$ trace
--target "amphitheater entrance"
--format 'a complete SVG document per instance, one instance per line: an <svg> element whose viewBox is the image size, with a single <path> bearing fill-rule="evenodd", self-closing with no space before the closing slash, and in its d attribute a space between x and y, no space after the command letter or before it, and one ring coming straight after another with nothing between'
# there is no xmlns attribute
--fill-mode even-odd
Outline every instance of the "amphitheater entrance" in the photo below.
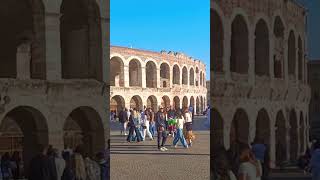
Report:
<svg viewBox="0 0 320 180"><path fill-rule="evenodd" d="M182 72L182 83L183 85L187 85L188 83L188 72L186 67L183 67Z"/></svg>
<svg viewBox="0 0 320 180"><path fill-rule="evenodd" d="M135 109L140 111L141 110L143 109L143 103L141 97L137 95L136 95L132 97L130 101L130 108L134 109L135 107Z"/></svg>
<svg viewBox="0 0 320 180"><path fill-rule="evenodd" d="M214 73L215 72L223 72L223 45L224 38L223 25L221 19L217 12L213 10L210 11L214 11L209 14L212 16L210 25L213 33L210 39L211 49L211 53L213 56L212 61L213 59L210 69L212 69Z"/></svg>
<svg viewBox="0 0 320 180"><path fill-rule="evenodd" d="M257 119L256 122L256 129L255 140L260 141L258 142L263 143L269 145L270 143L270 120L267 111L265 109L261 109L258 113Z"/></svg>
<svg viewBox="0 0 320 180"><path fill-rule="evenodd" d="M184 108L188 108L188 98L185 96L184 95L182 102L182 106L183 110Z"/></svg>
<svg viewBox="0 0 320 180"><path fill-rule="evenodd" d="M180 84L180 71L179 66L175 64L173 67L173 84Z"/></svg>
<svg viewBox="0 0 320 180"><path fill-rule="evenodd" d="M285 119L282 111L279 111L277 114L276 118L275 131L275 137L276 155L276 165L279 166L280 166L282 162L286 161L286 156L283 155L287 154L287 143L286 139L287 135L286 126L286 121Z"/></svg>
<svg viewBox="0 0 320 180"><path fill-rule="evenodd" d="M231 145L240 143L249 144L249 122L247 113L242 109L237 109L236 113L234 114L231 126L230 133L230 143Z"/></svg>
<svg viewBox="0 0 320 180"><path fill-rule="evenodd" d="M154 111L152 112L157 112L158 111L158 107L157 98L156 97L152 95L153 96L149 96L147 100L147 108L150 108Z"/></svg>
<svg viewBox="0 0 320 180"><path fill-rule="evenodd" d="M129 86L137 86L141 87L142 85L142 75L141 66L140 62L136 59L132 59L129 64Z"/></svg>
<svg viewBox="0 0 320 180"><path fill-rule="evenodd" d="M194 110L195 106L195 101L193 96L191 96L190 99L190 106L194 107L193 108Z"/></svg>
<svg viewBox="0 0 320 180"><path fill-rule="evenodd" d="M160 66L160 78L162 83L161 84L161 85L163 88L171 86L170 85L170 68L168 64L166 63L162 63Z"/></svg>
<svg viewBox="0 0 320 180"><path fill-rule="evenodd" d="M295 111L293 108L290 112L289 122L290 124L290 160L294 161L295 160L297 159L298 155L298 129L297 125L298 125L296 112Z"/></svg>
<svg viewBox="0 0 320 180"><path fill-rule="evenodd" d="M110 110L112 111L116 111L117 115L124 107L125 109L125 101L123 97L119 95L115 95L117 96L113 96L111 99L110 104Z"/></svg>
<svg viewBox="0 0 320 180"><path fill-rule="evenodd" d="M149 88L156 88L157 86L157 68L155 63L151 61L149 61L148 63L147 61L146 68L146 87Z"/></svg>
<svg viewBox="0 0 320 180"><path fill-rule="evenodd" d="M103 124L102 120L100 116L94 109L90 107L83 106L75 109L70 113L65 122L63 130L64 130L64 146L74 149L76 146L81 145L83 146L85 152L89 154L93 158L96 153L105 149L105 140Z"/></svg>
<svg viewBox="0 0 320 180"><path fill-rule="evenodd" d="M173 99L173 106L175 109L176 110L180 109L180 100L178 96L175 96Z"/></svg>
<svg viewBox="0 0 320 180"><path fill-rule="evenodd" d="M269 34L267 25L265 21L261 19L260 19L257 24L256 26L255 33L255 74L259 76L269 76Z"/></svg>
<svg viewBox="0 0 320 180"><path fill-rule="evenodd" d="M25 171L28 171L27 167L29 167L30 160L39 152L39 145L48 146L48 129L47 125L46 120L42 113L36 109L32 107L26 106L19 106L8 112L4 118L1 123L0 130L0 153L2 156L4 152L12 153L16 150L22 154L22 159L24 163Z"/></svg>
<svg viewBox="0 0 320 180"><path fill-rule="evenodd" d="M194 80L194 69L192 68L190 69L190 73L189 80L190 78L189 83L192 87L193 86L195 85Z"/></svg>
<svg viewBox="0 0 320 180"><path fill-rule="evenodd" d="M223 129L224 125L222 116L220 114L217 110L213 108L211 111L212 111L213 122L209 124L211 124L211 131L213 135L210 136L213 138L211 145L212 143L212 145L211 149L215 149L212 147L224 146L224 140Z"/></svg>
<svg viewBox="0 0 320 180"><path fill-rule="evenodd" d="M170 107L170 98L167 96L163 96L161 99L161 106L164 108Z"/></svg>
<svg viewBox="0 0 320 180"><path fill-rule="evenodd" d="M111 86L122 87L124 86L124 65L122 59L118 57L112 57L110 61L110 84Z"/></svg>
<svg viewBox="0 0 320 180"><path fill-rule="evenodd" d="M274 77L277 78L283 78L284 66L283 68L284 60L284 38L284 26L279 16L277 16L274 23L274 30L275 42L274 40L275 46L274 44L275 49L274 62Z"/></svg>

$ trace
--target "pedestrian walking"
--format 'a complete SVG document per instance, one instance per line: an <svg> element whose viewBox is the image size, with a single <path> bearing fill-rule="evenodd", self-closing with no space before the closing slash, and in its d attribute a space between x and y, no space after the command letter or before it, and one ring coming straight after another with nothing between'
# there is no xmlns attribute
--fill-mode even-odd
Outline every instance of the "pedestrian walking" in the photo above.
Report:
<svg viewBox="0 0 320 180"><path fill-rule="evenodd" d="M11 165L10 156L8 152L4 153L4 154L1 159L1 163L2 179L5 180L9 180L13 177L12 174L12 169Z"/></svg>
<svg viewBox="0 0 320 180"><path fill-rule="evenodd" d="M85 167L83 156L83 147L80 145L79 144L76 148L72 157L72 165L73 171L75 175L75 180L85 180L87 176L86 172Z"/></svg>
<svg viewBox="0 0 320 180"><path fill-rule="evenodd" d="M187 109L189 108L185 108L184 112L185 124L185 130L186 128L185 134L186 140L189 146L191 147L194 139L195 139L195 137L192 130L192 116L189 110Z"/></svg>
<svg viewBox="0 0 320 180"><path fill-rule="evenodd" d="M136 109L134 109L131 114L129 120L130 125L129 134L127 138L127 141L130 142L132 141L134 132L135 132L136 136L136 138L135 138L137 141L138 142L142 141L142 136L140 131L141 123L141 118L140 113L138 113Z"/></svg>
<svg viewBox="0 0 320 180"><path fill-rule="evenodd" d="M177 147L177 143L180 141L185 148L188 148L188 146L185 138L183 132L183 128L185 121L184 117L182 115L181 111L177 111L176 116L176 135L173 141L173 146L176 147Z"/></svg>
<svg viewBox="0 0 320 180"><path fill-rule="evenodd" d="M109 180L110 178L109 170L109 166L107 161L103 152L98 152L100 153L97 153L96 157L99 165L100 167L100 179L103 180Z"/></svg>
<svg viewBox="0 0 320 180"><path fill-rule="evenodd" d="M20 153L18 151L14 151L14 152L11 157L11 161L12 167L15 167L12 170L13 179L16 180L20 178L21 174L21 160Z"/></svg>
<svg viewBox="0 0 320 180"><path fill-rule="evenodd" d="M153 137L149 129L150 123L150 119L149 121L150 117L149 112L148 113L147 109L142 117L144 117L140 119L142 119L142 134L144 141L146 137L147 134L148 136L150 139L151 140L153 140Z"/></svg>
<svg viewBox="0 0 320 180"><path fill-rule="evenodd" d="M75 180L75 172L73 170L71 156L70 152L66 152L68 151L64 152L63 153L63 158L65 161L65 168L63 172L63 174L61 180Z"/></svg>
<svg viewBox="0 0 320 180"><path fill-rule="evenodd" d="M58 180L60 180L62 178L63 172L66 166L65 160L62 158L62 154L61 153L58 149L54 149L54 158L55 166L57 177Z"/></svg>
<svg viewBox="0 0 320 180"><path fill-rule="evenodd" d="M155 115L152 109L150 108L148 109L149 113L150 122L149 125L150 123L149 129L151 133L152 137L155 137L156 130L155 119Z"/></svg>
<svg viewBox="0 0 320 180"><path fill-rule="evenodd" d="M255 158L248 145L245 145L240 148L240 165L238 175L238 180L260 180L261 174L262 169L260 164L259 163Z"/></svg>
<svg viewBox="0 0 320 180"><path fill-rule="evenodd" d="M84 160L87 177L86 180L96 180L100 179L101 176L100 167L98 163L90 158L88 154L86 154Z"/></svg>
<svg viewBox="0 0 320 180"><path fill-rule="evenodd" d="M263 140L257 137L252 145L252 151L255 156L257 160L259 160L262 166L262 178L263 180L267 180L268 179L269 165L269 157L268 149L266 144L264 144Z"/></svg>
<svg viewBox="0 0 320 180"><path fill-rule="evenodd" d="M43 179L47 180L51 180L51 177L49 171L49 161L47 155L47 150L48 148L42 145L38 145L38 153L35 157L34 156L30 162L29 169L29 176L28 180L38 180Z"/></svg>
<svg viewBox="0 0 320 180"><path fill-rule="evenodd" d="M156 119L156 123L158 138L157 140L158 148L160 151L164 151L169 150L165 147L165 143L167 138L167 134L166 129L167 129L165 116L164 111L164 110L161 106L158 112L157 111ZM162 140L162 142L160 141ZM161 142L161 145L160 143Z"/></svg>
<svg viewBox="0 0 320 180"><path fill-rule="evenodd" d="M121 125L120 130L120 135L127 135L128 118L128 116L127 109L125 108L124 108L120 110L119 114L118 118L119 116L119 121Z"/></svg>

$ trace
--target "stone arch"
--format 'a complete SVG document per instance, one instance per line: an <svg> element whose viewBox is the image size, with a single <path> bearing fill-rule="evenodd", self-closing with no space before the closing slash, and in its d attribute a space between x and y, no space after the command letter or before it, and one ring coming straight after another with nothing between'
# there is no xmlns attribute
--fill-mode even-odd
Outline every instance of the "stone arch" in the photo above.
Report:
<svg viewBox="0 0 320 180"><path fill-rule="evenodd" d="M165 97L164 95L161 99L161 106L165 108L171 107L170 106L170 98L169 97L165 95Z"/></svg>
<svg viewBox="0 0 320 180"><path fill-rule="evenodd" d="M259 76L263 76L264 75L269 76L269 32L267 23L262 19L261 19L257 22L255 32L255 74Z"/></svg>
<svg viewBox="0 0 320 180"><path fill-rule="evenodd" d="M214 9L212 10L211 8L211 10L210 17L211 15L210 22L211 20L210 25L213 33L210 38L211 49L212 61L213 59L210 69L214 72L223 72L223 68L224 44L224 30L222 21L220 16L216 10Z"/></svg>
<svg viewBox="0 0 320 180"><path fill-rule="evenodd" d="M46 146L48 145L49 138L48 133L48 129L47 120L43 114L38 110L33 107L29 106L17 106L8 112L4 117L0 127L1 134L2 138L5 138L7 133L11 133L6 130L10 131L11 125L15 126L22 137L17 140L18 149L13 148L9 144L7 148L14 149L18 151L21 151L25 169L27 173L30 161L39 151L38 147L40 144Z"/></svg>
<svg viewBox="0 0 320 180"><path fill-rule="evenodd" d="M160 74L161 86L164 87L170 87L170 67L168 63L163 62L160 66Z"/></svg>
<svg viewBox="0 0 320 180"><path fill-rule="evenodd" d="M154 95L152 95L148 97L147 100L147 108L150 108L154 111L152 112L157 112L158 108L158 104L157 99Z"/></svg>
<svg viewBox="0 0 320 180"><path fill-rule="evenodd" d="M120 57L115 56L110 59L110 85L113 86L120 87L124 87L124 63L122 58Z"/></svg>
<svg viewBox="0 0 320 180"><path fill-rule="evenodd" d="M135 59L131 59L129 63L129 86L140 86L141 88L142 84L142 75L141 64L139 60Z"/></svg>
<svg viewBox="0 0 320 180"><path fill-rule="evenodd" d="M303 154L306 146L305 143L305 125L303 116L303 112L301 110L300 113L299 127L300 143L300 154Z"/></svg>
<svg viewBox="0 0 320 180"><path fill-rule="evenodd" d="M190 102L189 106L192 106L194 110L195 106L195 101L193 96L190 97Z"/></svg>
<svg viewBox="0 0 320 180"><path fill-rule="evenodd" d="M117 115L124 107L125 109L125 100L122 96L118 95L116 95L112 97L110 103L110 110L112 111L116 111Z"/></svg>
<svg viewBox="0 0 320 180"><path fill-rule="evenodd" d="M187 96L184 96L182 100L182 106L183 110L184 108L188 108L189 104Z"/></svg>
<svg viewBox="0 0 320 180"><path fill-rule="evenodd" d="M149 88L156 88L157 86L157 68L156 64L152 61L148 61L146 64L146 87Z"/></svg>
<svg viewBox="0 0 320 180"><path fill-rule="evenodd" d="M231 47L230 66L230 70L231 72L235 72L241 74L247 74L248 72L249 60L249 30L246 22L243 16L241 15L236 15L231 25Z"/></svg>
<svg viewBox="0 0 320 180"><path fill-rule="evenodd" d="M273 57L274 65L274 77L277 78L283 78L284 70L284 47L285 39L284 35L285 29L283 22L280 16L276 16L274 22L274 26L273 33L275 38L274 39L274 53Z"/></svg>
<svg viewBox="0 0 320 180"><path fill-rule="evenodd" d="M211 113L213 118L212 117L213 122L209 124L211 124L211 129L212 135L211 133L212 142L212 146L224 146L224 121L221 115L217 109L213 108L211 111L213 112Z"/></svg>
<svg viewBox="0 0 320 180"><path fill-rule="evenodd" d="M271 145L270 144L270 140L271 140L270 136L271 130L270 123L270 119L266 110L264 108L260 110L259 109L256 121L256 134L255 136L256 140L260 140L261 141L265 144Z"/></svg>
<svg viewBox="0 0 320 180"><path fill-rule="evenodd" d="M286 141L287 134L286 121L283 113L281 110L277 113L276 117L275 130L275 136L276 160L276 165L279 166L280 166L282 162L286 161L286 157L283 155L287 154L287 139Z"/></svg>
<svg viewBox="0 0 320 180"><path fill-rule="evenodd" d="M293 108L290 112L289 118L290 128L290 160L294 161L295 160L297 159L298 155L298 141L297 141L299 137L298 136L298 122L296 113L294 109Z"/></svg>
<svg viewBox="0 0 320 180"><path fill-rule="evenodd" d="M61 4L60 11L62 15L60 19L60 28L61 52L62 78L69 79L86 79L91 78L99 80L102 80L102 37L101 26L100 9L95 0L63 0ZM73 68L76 64L77 68Z"/></svg>
<svg viewBox="0 0 320 180"><path fill-rule="evenodd" d="M18 76L23 78L46 79L46 64L45 41L45 8L42 0L35 0L33 1L18 1L14 2L10 1L2 1L0 6L9 10L9 11L2 10L0 18L5 26L2 26L0 30L0 40L1 38L0 46L1 50L0 57L1 61L0 72L0 78L17 78Z"/></svg>
<svg viewBox="0 0 320 180"><path fill-rule="evenodd" d="M173 75L173 84L180 84L180 69L178 65L176 63L173 67L173 73L172 71Z"/></svg>
<svg viewBox="0 0 320 180"><path fill-rule="evenodd" d="M185 65L182 69L182 83L183 85L187 85L188 83L188 71Z"/></svg>
<svg viewBox="0 0 320 180"><path fill-rule="evenodd" d="M196 86L199 86L199 69L196 65L196 72L195 70L196 74Z"/></svg>
<svg viewBox="0 0 320 180"><path fill-rule="evenodd" d="M304 67L303 58L303 48L301 36L299 36L298 39L298 79L301 80L303 79L303 65Z"/></svg>
<svg viewBox="0 0 320 180"><path fill-rule="evenodd" d="M173 99L173 107L176 109L174 110L179 110L180 108L180 98L177 96L176 95Z"/></svg>
<svg viewBox="0 0 320 180"><path fill-rule="evenodd" d="M296 60L296 42L295 35L293 30L292 29L289 33L288 42L288 69L289 75L291 75L295 77Z"/></svg>
<svg viewBox="0 0 320 180"><path fill-rule="evenodd" d="M73 148L79 145L83 145L84 151L92 157L98 152L100 152L105 149L105 138L103 122L101 117L97 111L93 108L88 106L83 106L73 109L66 119L63 127L64 133L64 145L70 148Z"/></svg>
<svg viewBox="0 0 320 180"><path fill-rule="evenodd" d="M143 109L143 105L142 98L138 95L136 95L132 97L130 101L130 108L134 109L134 108L138 110L139 111Z"/></svg>
<svg viewBox="0 0 320 180"><path fill-rule="evenodd" d="M203 75L201 70L200 72L200 86L202 86L203 80Z"/></svg>
<svg viewBox="0 0 320 180"><path fill-rule="evenodd" d="M242 143L249 144L249 126L250 128L249 119L247 114L244 109L238 108L235 113L231 124L230 135L230 144Z"/></svg>
<svg viewBox="0 0 320 180"><path fill-rule="evenodd" d="M201 95L199 99L200 101L200 114L202 115L204 108L203 102L203 98Z"/></svg>
<svg viewBox="0 0 320 180"><path fill-rule="evenodd" d="M190 73L189 78L189 84L193 86L195 85L194 80L194 69L192 68L190 68L190 72L189 75Z"/></svg>

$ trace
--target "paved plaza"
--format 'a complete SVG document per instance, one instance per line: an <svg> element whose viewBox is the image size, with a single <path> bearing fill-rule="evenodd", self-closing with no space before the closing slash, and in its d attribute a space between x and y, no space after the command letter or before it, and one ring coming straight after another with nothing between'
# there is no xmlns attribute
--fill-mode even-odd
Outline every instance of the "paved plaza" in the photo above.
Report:
<svg viewBox="0 0 320 180"><path fill-rule="evenodd" d="M111 123L111 180L125 180L129 179L134 180L144 179L171 180L200 180L209 179L210 171L210 133L209 129L205 128L204 123L207 117L201 116L194 119L194 127L196 138L192 147L188 149L184 149L180 143L177 149L171 147L173 138L168 138L167 145L168 151L162 152L157 149L157 141L155 140L151 141L147 139L146 141L138 143L126 143L126 136L119 135L119 124L116 122Z"/></svg>

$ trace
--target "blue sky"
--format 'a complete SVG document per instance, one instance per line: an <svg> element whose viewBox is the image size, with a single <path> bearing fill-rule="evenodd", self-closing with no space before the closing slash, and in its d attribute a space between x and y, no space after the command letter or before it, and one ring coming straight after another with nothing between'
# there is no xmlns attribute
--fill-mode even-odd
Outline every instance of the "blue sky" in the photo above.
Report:
<svg viewBox="0 0 320 180"><path fill-rule="evenodd" d="M320 34L319 36L320 30L320 0L298 0L298 2L299 2L305 6L308 10L308 31L307 29L308 35L308 41L309 55L308 53L309 59L313 60L315 59L320 60Z"/></svg>
<svg viewBox="0 0 320 180"><path fill-rule="evenodd" d="M206 79L209 79L210 75L210 0L204 0L200 1L168 0L111 0L110 5L110 33L111 45L115 45L155 51L160 52L161 50L182 52L197 59L202 60L206 65Z"/></svg>

